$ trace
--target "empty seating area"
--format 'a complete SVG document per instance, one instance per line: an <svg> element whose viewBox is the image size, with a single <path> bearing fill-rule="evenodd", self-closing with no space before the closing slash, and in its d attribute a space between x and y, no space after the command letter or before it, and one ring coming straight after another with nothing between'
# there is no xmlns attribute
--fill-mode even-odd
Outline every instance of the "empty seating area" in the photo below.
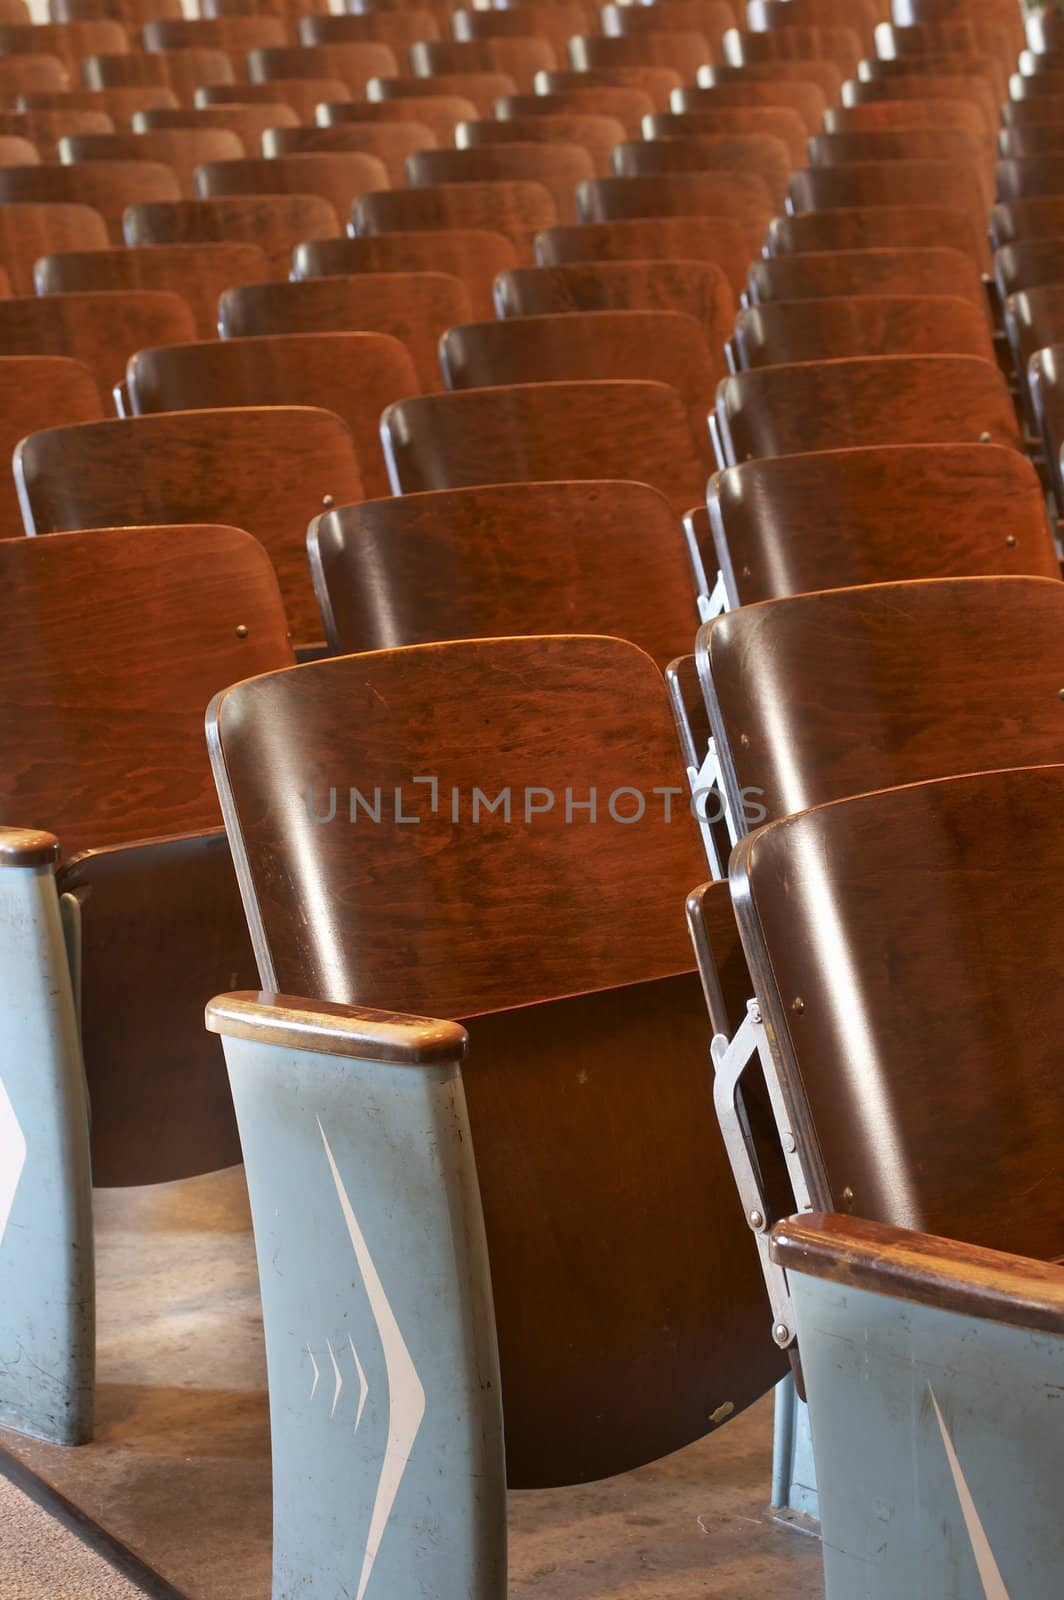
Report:
<svg viewBox="0 0 1064 1600"><path fill-rule="evenodd" d="M29 1500L92 1553L98 1593L231 1600L1058 1600L1064 1463L1064 986L1064 10L999 0L221 0L0 0L0 1251L0 1598L77 1600L61 1558L39 1585L25 1577Z"/></svg>

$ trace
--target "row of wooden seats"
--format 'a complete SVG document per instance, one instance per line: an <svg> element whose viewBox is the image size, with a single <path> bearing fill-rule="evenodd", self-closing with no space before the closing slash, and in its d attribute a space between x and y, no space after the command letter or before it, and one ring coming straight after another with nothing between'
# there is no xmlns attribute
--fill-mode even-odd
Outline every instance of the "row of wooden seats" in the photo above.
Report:
<svg viewBox="0 0 1064 1600"><path fill-rule="evenodd" d="M673 913L699 871L694 834L653 826L594 833L595 850L560 814L516 844L512 831L492 812L484 830L458 830L444 812L424 829L353 837L349 829L307 826L289 803L296 762L310 749L324 796L323 825L333 761L369 795L414 771L434 771L442 788L561 792L576 772L606 796L620 785L638 796L670 772L668 719L659 675L629 646L611 640L483 640L526 628L525 601L542 601L546 628L553 608L642 643L660 663L681 633L685 607L693 625L693 587L683 567L673 514L701 498L697 480L677 491L672 513L648 489L546 484L540 491L473 488L443 496L402 494L375 507L328 508L311 533L311 554L331 641L384 653L269 675L219 697L212 715L213 754L254 928L261 979L273 990L468 1019L474 1044L465 1077L477 1157L464 1178L484 1209L501 1357L511 1483L555 1481L618 1470L677 1446L756 1396L783 1368L770 1342L748 1240L721 1227L735 1203L716 1141L708 1136L702 1005ZM423 1161L428 1136L452 1186L460 1146L470 1148L460 1100L421 1122L400 1121L378 1083L380 1058L453 1079L453 1063L464 1048L452 1024L392 1019L290 1001L273 1013L242 998L213 1007L212 1026L227 1034L258 1228L267 1318L280 1329L294 1292L302 1317L331 1328L337 1317L359 1334L345 1301L298 1267L307 1235L300 1206L279 1210L275 1174L291 1173L308 1196L335 1182L345 1216L374 1217L377 1260L395 1307L397 1327L411 1331L422 1263L454 1262L453 1278L435 1276L437 1303L462 1309L465 1291L451 1286L484 1280L477 1217L428 1203ZM920 516L926 544L939 540L937 513L952 507L943 559L965 548L980 570L1053 572L1053 551L1037 515L1037 486L1019 451L1019 436L1006 394L990 363L973 357L907 356L739 373L727 380L717 400L722 464L747 455L768 457L721 473L777 469L782 519L795 516L785 474L791 462L811 473L807 525L824 515L814 503L832 463L807 452L868 436L869 450L841 450L837 548L871 564L899 527ZM577 380L403 400L386 423L398 489L418 485L409 473L482 485L495 450L507 477L602 470L653 477L659 466L640 453L655 422L661 426L664 462L688 435L683 406L670 408L670 390L645 383ZM1055 628L1056 596L1043 602L1036 582L1009 597L1003 580L978 593L959 585L954 637L961 649L950 683L960 679L964 700L946 707L927 689L927 673L884 703L883 686L913 660L922 618L942 618L931 601L899 638L894 627L899 601L889 595L853 605L857 660L864 660L869 714L882 725L869 747L893 751L910 722L925 730L910 767L882 763L873 781L890 784L949 770L959 720L967 740L982 716L996 661L988 657L983 677L969 672L969 640L984 637L1006 608L1020 620L1001 650L1012 659L1016 637L1028 648L1036 614ZM69 493L82 479L78 516L109 515L105 483L128 475L140 489L154 467L163 480L161 499L202 480L232 479L237 438L258 441L262 454L240 460L249 495L267 483L330 484L322 500L348 498L333 492L332 464L318 476L297 438L299 414L259 413L255 430L222 438L226 413L201 413L173 455L172 478L158 431L136 465L108 463L101 434L74 464L69 430L38 434L20 452L24 498ZM462 1535L462 1548L434 1540L428 1566L418 1541L404 1542L394 1525L374 1548L371 1574L386 1593L412 1593L422 1582L471 1590L467 1531L475 1530L478 1592L496 1594L501 1563L498 1494L482 1494L477 1508L464 1493L466 1459L459 1459L449 1514ZM281 1474L293 1472L318 1505L351 1516L346 1449L330 1434L328 1409L310 1412L278 1349L271 1351L275 1451ZM471 1342L460 1319L437 1316L431 1333L440 1368L490 1444L478 1457L478 1480L501 1484L500 1424L475 1396L499 1391L491 1343ZM284 1476L278 1478L275 1560L281 1585L311 1568L324 1590L351 1577L351 1554L345 1544L305 1543L302 1515ZM1056 1239L1048 1210L1021 1228L990 1228L989 1201L976 1216L944 1172L937 1194L923 1201L928 1218L951 1236L1050 1252ZM894 833L884 831L883 809L869 823L884 874L871 875L865 835L829 837L828 859L853 872L855 851L862 849L867 895L877 895L890 872L919 866L920 815L896 800ZM862 1216L889 1211L891 1170L869 1160L856 1177L852 1116L833 1116L828 1063L815 1116L832 1129L830 1197L853 1182ZM738 1026L749 993L722 884L699 897L699 929L731 976L722 996L718 988L714 1025ZM249 658L253 640L268 654L269 629L247 621L254 596L241 594L238 624L222 613L211 658L216 684L286 664ZM912 967L933 971L924 951L957 948L955 921L938 909L918 961L903 972L913 1059L928 1047L921 1030L942 1013L910 978ZM566 531L604 556L609 531L609 569L587 567L582 584L564 591L542 580L569 567L563 546L553 562L528 540L523 518L539 509L543 541ZM124 563L129 542L121 533L57 535L8 547L47 551L54 576L64 556L93 563L101 586L104 562ZM398 1191L350 1116L372 1093L404 1168ZM181 530L167 529L139 551L155 592L154 562L171 561L175 580L196 559ZM1056 737L1041 678L1031 685L1024 759L1038 759ZM473 591L468 643L395 650L454 627L454 576ZM171 853L171 871L183 873L188 943L202 930L203 878L191 885L196 852ZM970 1094L960 1142L979 1147L1002 1110ZM571 1097L578 1068L584 1094L571 1114L563 1167L544 1109ZM374 1183L383 1181L394 1216L401 1216L407 1266L379 1231ZM820 706L825 685L854 684L854 662L841 651L826 661L822 681L800 691ZM985 750L1012 736L1016 701L1006 693L982 729ZM411 1464L412 1477L445 1441L431 1405ZM185 1145L178 1116L165 1155L172 1173L186 1171L204 1152ZM64 881L106 906L92 862L74 864ZM846 539L856 496L880 548ZM192 780L200 774L189 721L187 806L181 824L197 826ZM557 1239L580 1255L578 1280L560 1280L554 1256ZM786 992L816 997L832 975L804 969ZM266 1067L276 1116L266 1138L256 1109ZM1051 809L1060 784L1033 779L1027 807ZM670 1044L667 1083L645 1069L667 1027ZM898 1122L905 1150L921 1150L926 1135L918 1115ZM619 540L625 528L661 528L626 560ZM505 579L466 565L479 553L499 561L509 526ZM129 1139L111 1127L114 1171L129 1172ZM588 1041L578 1061L543 1041L569 1034ZM639 937L605 945L603 923L622 918ZM812 1225L795 1227L790 1245L798 1278ZM228 534L228 577L255 549ZM864 786L868 769L835 773L841 796ZM828 641L838 640L843 600L816 625ZM601 1241L624 1236L624 1274L602 1253ZM883 648L877 672L861 653L873 624ZM802 671L809 623L796 623L796 662L783 677ZM604 1125L623 1138L623 1194ZM963 1065L980 1086L987 1070L974 1044ZM736 616L713 625L720 664ZM306 1096L317 1106L320 1137L306 1138ZM962 262L975 260L975 242L961 213ZM1031 939L1030 922L1008 931L1010 953ZM1047 1115L1038 1149L1052 1150L1060 1129ZM999 830L980 840L996 865L1004 848ZM707 1272L706 1239L720 1240L720 1270ZM860 231L877 225L843 207L844 225ZM209 956L247 959L217 936ZM653 628L638 619L640 598L653 594ZM382 588L373 550L396 565ZM190 989L209 961L187 955ZM42 671L63 637L40 641ZM825 798L812 770L802 801ZM258 571L265 614L271 599L265 562ZM936 1059L951 1061L949 1034L937 1036ZM441 538L443 528L465 527L465 546ZM99 638L119 624L114 612L98 616ZM330 1077L330 1050L354 1058ZM97 1090L97 1106L122 1103L118 1091ZM877 518L870 485L889 483ZM427 1351L421 1339L412 1359L427 1378ZM524 917L514 926L514 884L521 886ZM723 1317L717 1283L727 1273L729 1307ZM875 971L875 945L862 952L860 971ZM790 791L770 801L772 814L791 808ZM210 356L272 335L212 346ZM484 528L500 529L491 552L483 550ZM754 702L778 703L776 680ZM1031 975L1031 1005L1049 976ZM530 1307L528 1285L551 1285ZM636 585L621 602L617 574ZM232 928L215 901L216 931ZM263 1061L256 1036L280 1054ZM424 1173L421 1184L408 1186L412 1162ZM309 919L301 909L323 905L328 914ZM454 1403L445 1430L454 1451ZM157 1179L163 1153L144 1164ZM1040 1063L1032 1063L1028 1083L1040 1085ZM926 444L927 438L959 439L952 447ZM424 572L433 539L440 557ZM520 1184L514 1182L514 1151L520 1151ZM764 535L763 516L753 516L754 535Z"/></svg>

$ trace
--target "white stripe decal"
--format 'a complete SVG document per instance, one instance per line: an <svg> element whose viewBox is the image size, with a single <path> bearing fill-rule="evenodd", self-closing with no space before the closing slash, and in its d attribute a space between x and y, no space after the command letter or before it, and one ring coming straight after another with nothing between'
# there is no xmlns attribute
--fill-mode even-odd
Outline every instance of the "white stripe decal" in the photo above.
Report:
<svg viewBox="0 0 1064 1600"><path fill-rule="evenodd" d="M1010 1600L966 1480L951 1438L947 1430L933 1389L929 1383L928 1387L974 1557L986 1600Z"/></svg>
<svg viewBox="0 0 1064 1600"><path fill-rule="evenodd" d="M25 1138L6 1090L0 1080L0 1244L2 1242L26 1159L27 1149Z"/></svg>
<svg viewBox="0 0 1064 1600"><path fill-rule="evenodd" d="M334 1374L334 1394L330 1414L330 1420L334 1417L336 1408L343 1385L343 1378L330 1342L327 1340L327 1347Z"/></svg>
<svg viewBox="0 0 1064 1600"><path fill-rule="evenodd" d="M306 1347L308 1355L310 1359L314 1374L312 1385L310 1392L309 1399L313 1399L317 1388L320 1377L320 1372L312 1350L308 1343Z"/></svg>
<svg viewBox="0 0 1064 1600"><path fill-rule="evenodd" d="M382 1344L388 1388L388 1437L372 1513L356 1600L364 1600L381 1543L426 1408L425 1393L382 1284L338 1170L320 1119L318 1125L342 1212Z"/></svg>
<svg viewBox="0 0 1064 1600"><path fill-rule="evenodd" d="M349 1342L359 1381L359 1398L355 1423L355 1432L360 1425L370 1387L353 1341L349 1334Z"/></svg>

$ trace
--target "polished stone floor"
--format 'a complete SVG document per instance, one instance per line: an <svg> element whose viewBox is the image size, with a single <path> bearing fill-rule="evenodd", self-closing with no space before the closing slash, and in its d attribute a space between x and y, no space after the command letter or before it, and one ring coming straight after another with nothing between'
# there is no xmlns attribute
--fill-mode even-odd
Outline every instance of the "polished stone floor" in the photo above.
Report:
<svg viewBox="0 0 1064 1600"><path fill-rule="evenodd" d="M43 1445L0 1430L0 1445L48 1491L59 1493L188 1600L268 1600L270 1526L268 1444L261 1325L242 1171L237 1169L179 1185L97 1193L99 1297L97 1439L76 1451ZM599 1483L561 1490L517 1492L510 1497L510 1600L749 1600L774 1594L796 1600L822 1600L820 1545L806 1535L781 1528L767 1516L772 1404L768 1398L716 1435L647 1468ZM0 1500L0 1600L79 1600L127 1593L116 1574L112 1589L100 1588L97 1568L69 1538L55 1538L55 1569L45 1588L4 1577L26 1561L33 1519L7 1489Z"/></svg>

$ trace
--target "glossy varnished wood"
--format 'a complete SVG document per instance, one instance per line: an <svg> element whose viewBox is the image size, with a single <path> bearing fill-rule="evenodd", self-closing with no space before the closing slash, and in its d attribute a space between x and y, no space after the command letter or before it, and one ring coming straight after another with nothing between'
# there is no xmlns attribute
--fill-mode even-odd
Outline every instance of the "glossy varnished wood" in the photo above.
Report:
<svg viewBox="0 0 1064 1600"><path fill-rule="evenodd" d="M680 394L687 409L693 437L702 443L707 464L710 460L707 420L716 385L726 369L719 347L711 347L699 324L685 313L657 310L607 310L509 318L450 327L440 341L439 360L449 389L482 389L492 386L595 379L646 380L669 385Z"/></svg>
<svg viewBox="0 0 1064 1600"><path fill-rule="evenodd" d="M565 60L568 39L588 29L589 8L563 0L552 0L549 4L521 4L504 8L478 9L465 8L456 10L451 19L451 32L456 40L508 37L536 37L546 40L552 48L557 62Z"/></svg>
<svg viewBox="0 0 1064 1600"><path fill-rule="evenodd" d="M643 125L644 136L650 140L730 135L759 135L769 137L781 143L787 151L791 169L801 166L806 159L807 127L798 111L786 105L755 105L744 106L724 105L708 109L652 115Z"/></svg>
<svg viewBox="0 0 1064 1600"><path fill-rule="evenodd" d="M363 97L368 83L373 79L394 74L398 69L398 59L390 47L378 42L364 41L310 46L273 47L254 50L247 55L247 76L252 83L268 83L274 80L290 81L302 78L336 81L342 83L350 96L355 100Z"/></svg>
<svg viewBox="0 0 1064 1600"><path fill-rule="evenodd" d="M214 242L240 242L254 244L263 250L274 276L287 280L293 247L305 239L337 237L341 226L330 203L313 194L288 195L234 195L208 199L132 206L125 220L125 242L130 246Z"/></svg>
<svg viewBox="0 0 1064 1600"><path fill-rule="evenodd" d="M605 118L620 124L628 137L637 137L644 117L653 111L654 104L649 95L638 89L589 83L586 87L540 94L504 97L496 103L495 116L504 121L514 119L524 122L544 116L548 118L569 116Z"/></svg>
<svg viewBox="0 0 1064 1600"><path fill-rule="evenodd" d="M710 523L722 564L729 567L737 598L742 605L807 591L913 578L1021 573L1054 578L1059 571L1037 473L1019 452L992 444L875 445L751 461L713 476L707 489Z"/></svg>
<svg viewBox="0 0 1064 1600"><path fill-rule="evenodd" d="M495 483L608 477L645 482L661 491L679 514L703 499L705 474L700 447L691 435L682 398L675 390L657 383L601 379L576 383L527 384L423 397L391 406L382 419L382 432L394 488L399 492Z"/></svg>
<svg viewBox="0 0 1064 1600"><path fill-rule="evenodd" d="M92 110L108 115L115 129L120 131L129 125L131 119L138 111L154 108L178 108L179 101L171 88L157 84L99 89L78 88L60 91L40 91L19 97L20 108L30 110Z"/></svg>
<svg viewBox="0 0 1064 1600"><path fill-rule="evenodd" d="M486 230L503 234L513 245L519 261L530 262L535 234L558 223L557 210L548 188L540 182L524 181L467 182L400 191L380 192L362 196L352 210L351 230L357 235L430 230Z"/></svg>
<svg viewBox="0 0 1064 1600"><path fill-rule="evenodd" d="M699 31L663 30L635 31L621 36L576 35L569 42L569 61L578 70L610 70L615 68L652 66L667 69L675 73L681 83L693 83L700 67L714 60L714 49Z"/></svg>
<svg viewBox="0 0 1064 1600"><path fill-rule="evenodd" d="M756 252L772 213L771 197L762 179L753 174L702 172L677 174L668 173L647 177L619 177L591 180L580 185L577 194L577 218L585 222L605 222L637 218L697 215L728 218L742 225L751 254Z"/></svg>
<svg viewBox="0 0 1064 1600"><path fill-rule="evenodd" d="M613 171L623 178L675 173L720 172L750 174L762 179L775 207L783 205L793 163L786 145L776 137L761 133L708 133L662 139L650 138L625 142L614 151Z"/></svg>
<svg viewBox="0 0 1064 1600"><path fill-rule="evenodd" d="M569 112L501 118L460 124L454 136L461 149L478 149L500 145L540 143L576 146L584 150L590 158L594 176L608 176L611 170L612 150L625 138L625 127L616 117Z"/></svg>
<svg viewBox="0 0 1064 1600"><path fill-rule="evenodd" d="M842 103L846 105L860 105L909 100L923 104L932 99L967 100L978 107L986 135L992 140L998 125L998 100L990 84L974 76L966 76L955 71L939 71L932 74L925 72L908 76L895 76L877 81L848 80L843 89Z"/></svg>
<svg viewBox="0 0 1064 1600"><path fill-rule="evenodd" d="M888 160L803 170L792 177L788 194L795 212L847 209L880 206L940 205L947 196L952 208L962 209L970 217L978 242L978 260L989 266L989 256L984 241L987 200L978 168L974 165L964 166L945 161Z"/></svg>
<svg viewBox="0 0 1064 1600"><path fill-rule="evenodd" d="M383 164L391 185L398 186L405 182L406 159L417 151L433 148L437 145L436 135L427 125L415 122L366 121L341 123L330 126L288 127L267 130L262 139L262 153L266 158L334 152L354 152L371 156Z"/></svg>
<svg viewBox="0 0 1064 1600"><path fill-rule="evenodd" d="M959 167L973 167L979 172L984 203L987 209L993 200L993 186L985 139L969 132L935 127L931 128L883 128L855 131L819 133L808 142L808 164L810 168L831 167L887 161L931 161L955 163Z"/></svg>
<svg viewBox="0 0 1064 1600"><path fill-rule="evenodd" d="M498 314L506 318L565 312L616 310L666 310L684 313L699 322L712 353L720 348L728 336L735 313L735 299L723 270L709 262L685 259L653 261L609 261L513 270L501 273L495 285L495 303Z"/></svg>
<svg viewBox="0 0 1064 1600"><path fill-rule="evenodd" d="M105 249L108 243L107 227L98 212L82 204L23 203L0 205L0 260L6 269L14 294L34 294L34 265L40 257L54 252Z"/></svg>
<svg viewBox="0 0 1064 1600"><path fill-rule="evenodd" d="M994 276L1002 301L1017 291L1064 281L1064 236L1017 240L996 250L994 256Z"/></svg>
<svg viewBox="0 0 1064 1600"><path fill-rule="evenodd" d="M860 38L852 28L844 26L796 24L759 31L732 29L723 38L723 58L726 63L737 66L785 61L790 62L820 61L834 63L844 77L855 76L862 51Z"/></svg>
<svg viewBox="0 0 1064 1600"><path fill-rule="evenodd" d="M937 248L957 250L968 255L979 265L980 237L969 215L960 210L937 205L874 205L777 217L770 223L765 244L770 256L794 253L860 250L884 248Z"/></svg>
<svg viewBox="0 0 1064 1600"><path fill-rule="evenodd" d="M207 243L65 252L45 256L37 261L35 280L38 295L86 291L114 291L131 292L168 290L179 296L192 313L198 338L213 338L217 331L217 304L220 294L231 285L266 280L270 275L269 263L260 247L247 243ZM147 344L171 342L172 334L130 343L130 352Z"/></svg>
<svg viewBox="0 0 1064 1600"><path fill-rule="evenodd" d="M280 102L288 106L297 116L300 122L313 122L318 104L351 100L351 92L343 82L334 77L306 77L296 78L272 78L266 82L204 85L196 90L194 105L208 107L215 105Z"/></svg>
<svg viewBox="0 0 1064 1600"><path fill-rule="evenodd" d="M121 380L128 357L141 346L195 337L195 323L191 309L176 293L152 290L127 290L123 291L81 292L0 299L0 354L10 356L48 355L69 357L91 370L98 387L102 405L111 410L111 390Z"/></svg>
<svg viewBox="0 0 1064 1600"><path fill-rule="evenodd" d="M407 180L413 188L464 183L535 182L547 188L553 198L559 219L564 222L576 221L574 193L577 185L595 175L595 165L588 151L579 145L556 142L531 141L488 145L476 148L424 150L413 155L407 160Z"/></svg>
<svg viewBox="0 0 1064 1600"><path fill-rule="evenodd" d="M967 133L985 147L987 139L986 120L978 105L967 99L952 99L935 97L922 100L906 99L873 101L861 104L834 106L825 111L823 130L828 133L847 133L908 130L947 130Z"/></svg>
<svg viewBox="0 0 1064 1600"><path fill-rule="evenodd" d="M1064 1135L1064 1104L1058 1090L1059 987L1054 981L1057 886L1064 868L1057 818L1064 795L1064 768L1045 767L954 778L862 796L763 827L739 845L737 908L747 950L761 975L771 959L773 981L754 976L779 1057L800 1075L824 1169L822 1207L1041 1259L1056 1259L1064 1250L1064 1210L1056 1152ZM1024 646L1019 655L1034 684L1038 668ZM1061 713L1055 678L1042 691ZM858 1036L846 1021L855 1014L862 1019ZM1019 722L1011 709L1005 715L1013 735Z"/></svg>
<svg viewBox="0 0 1064 1600"><path fill-rule="evenodd" d="M286 283L246 285L227 290L219 302L219 329L225 339L250 335L346 332L379 332L399 340L409 350L421 389L428 391L443 388L437 351L442 334L455 323L470 320L472 307L463 283L440 272L396 273L321 277Z"/></svg>
<svg viewBox="0 0 1064 1600"><path fill-rule="evenodd" d="M981 275L971 253L931 245L830 250L803 250L775 255L751 264L746 289L751 304L781 300L801 300L848 295L918 295L947 293L963 298L986 315L986 293Z"/></svg>
<svg viewBox="0 0 1064 1600"><path fill-rule="evenodd" d="M229 129L158 129L139 133L114 133L79 135L63 138L58 148L61 162L74 164L88 161L149 160L171 168L177 177L182 195L188 198L195 196L194 172L197 166L205 162L239 159L244 155L244 147L240 137Z"/></svg>
<svg viewBox="0 0 1064 1600"><path fill-rule="evenodd" d="M0 459L9 464L16 444L29 433L46 426L101 420L105 414L98 385L92 373L78 362L58 355L0 356ZM0 539L22 538L24 531L13 475L8 467L0 476Z"/></svg>
<svg viewBox="0 0 1064 1600"><path fill-rule="evenodd" d="M504 235L482 229L450 230L440 229L312 241L297 246L292 259L292 278L299 279L370 272L383 273L431 272L459 279L467 290L473 316L488 317L494 313L493 286L496 276L514 269L517 258L513 245Z"/></svg>
<svg viewBox="0 0 1064 1600"><path fill-rule="evenodd" d="M461 121L474 119L478 113L474 102L456 94L441 93L433 95L414 95L369 101L343 101L318 105L315 114L316 125L323 127L341 127L349 123L363 126L401 124L423 125L431 130L438 145L444 146L453 142L455 129Z"/></svg>
<svg viewBox="0 0 1064 1600"><path fill-rule="evenodd" d="M420 392L411 354L395 339L380 333L325 332L247 337L142 350L128 363L127 386L133 415L223 406L284 405L312 406L336 412L350 429L363 488L368 495L388 494L388 480L380 445L379 418L387 404Z"/></svg>
<svg viewBox="0 0 1064 1600"><path fill-rule="evenodd" d="M664 667L680 650L690 649L695 604L692 577L677 516L657 490L630 482L593 481L513 484L397 496L327 512L312 525L308 539L312 571L328 642L338 654L449 639L566 632L593 632L631 640Z"/></svg>
<svg viewBox="0 0 1064 1600"><path fill-rule="evenodd" d="M638 65L617 65L592 69L586 68L577 69L570 67L537 74L535 91L552 94L560 93L564 94L595 87L637 90L650 100L652 112L668 110L670 96L682 86L682 76L672 68L645 63Z"/></svg>
<svg viewBox="0 0 1064 1600"><path fill-rule="evenodd" d="M132 122L133 132L167 129L217 129L232 132L240 139L245 153L254 154L260 149L262 135L266 129L297 125L297 116L290 106L279 101L273 103L220 105L212 106L149 109L135 113Z"/></svg>
<svg viewBox="0 0 1064 1600"><path fill-rule="evenodd" d="M719 386L716 413L732 463L754 458L878 443L998 443L1020 449L1019 430L1009 394L998 369L989 362L975 357L934 355L860 358L769 367L729 377Z"/></svg>
<svg viewBox="0 0 1064 1600"><path fill-rule="evenodd" d="M430 10L410 8L401 10L381 10L355 15L304 14L299 18L298 36L301 43L310 46L326 44L374 41L385 44L391 49L397 61L402 61L408 48L419 39L432 39L440 36L440 28L436 18Z"/></svg>
<svg viewBox="0 0 1064 1600"><path fill-rule="evenodd" d="M994 350L987 315L968 300L950 294L890 295L857 294L845 297L823 297L811 301L779 300L743 310L736 321L733 342L740 369L791 362L885 355L958 354L994 361ZM946 286L950 280L939 278L939 285Z"/></svg>
<svg viewBox="0 0 1064 1600"><path fill-rule="evenodd" d="M699 868L699 845L689 817L580 828L560 807L524 827L487 815L475 827L419 801L420 827L308 824L303 790L309 780L319 804L330 782L390 793L420 772L438 774L441 793L580 787L580 794L671 783L676 759L663 681L650 660L619 640L542 638L464 642L341 658L243 684L216 704L215 728L264 949L289 992L376 1006L396 1001L424 1015L465 1021L472 1041L463 1074L476 1146L502 1360L508 1475L513 1484L553 1483L614 1472L703 1433L725 1396L738 1408L781 1369L766 1332L755 1258L712 1123L706 1019L671 887ZM655 1030L668 1018L668 1064L648 1074ZM636 936L614 937L619 896ZM548 1131L566 1105L564 1150Z"/></svg>
<svg viewBox="0 0 1064 1600"><path fill-rule="evenodd" d="M703 263L721 268L735 296L744 290L749 252L744 228L732 219L716 216L699 217L679 216L635 218L546 229L535 240L535 260L540 267L555 267L586 262L631 261L641 263L660 261Z"/></svg>
<svg viewBox="0 0 1064 1600"><path fill-rule="evenodd" d="M318 624L305 557L305 527L327 497L340 504L363 497L350 433L337 415L301 406L190 411L46 429L24 440L17 454L17 474L27 525L36 533L109 526L215 521L247 530L266 547L276 570L294 639L302 644L318 637Z"/></svg>
<svg viewBox="0 0 1064 1600"><path fill-rule="evenodd" d="M39 166L0 168L0 205L12 202L51 203L87 206L102 216L112 245L122 244L122 215L128 206L176 200L180 197L180 185L171 168L152 161L91 161L72 166Z"/></svg>
<svg viewBox="0 0 1064 1600"><path fill-rule="evenodd" d="M415 76L425 78L456 74L489 73L504 75L512 81L515 92L532 92L535 75L560 65L551 44L545 39L533 37L495 38L460 41L423 41L412 46L409 52L410 67Z"/></svg>
<svg viewBox="0 0 1064 1600"><path fill-rule="evenodd" d="M495 103L499 98L515 94L517 86L513 77L506 71L477 72L473 71L435 72L429 77L407 77L381 78L373 80L367 90L368 102L430 98L431 100L460 98L472 106L479 117L491 117Z"/></svg>
<svg viewBox="0 0 1064 1600"><path fill-rule="evenodd" d="M197 48L148 54L132 53L89 56L82 61L82 80L87 87L102 89L152 86L170 89L180 103L189 104L200 85L233 83L235 76L233 64L227 55L217 50Z"/></svg>
<svg viewBox="0 0 1064 1600"><path fill-rule="evenodd" d="M763 78L747 77L740 81L723 81L691 87L686 86L675 93L672 110L684 115L724 109L743 111L749 108L781 107L793 110L801 119L807 132L811 135L820 129L828 101L824 91L815 81L770 77Z"/></svg>
<svg viewBox="0 0 1064 1600"><path fill-rule="evenodd" d="M263 157L203 164L196 171L197 196L204 199L236 194L277 195L314 194L326 201L341 221L349 215L353 202L365 192L389 187L388 173L383 163L374 157L354 152L320 152L267 159Z"/></svg>

